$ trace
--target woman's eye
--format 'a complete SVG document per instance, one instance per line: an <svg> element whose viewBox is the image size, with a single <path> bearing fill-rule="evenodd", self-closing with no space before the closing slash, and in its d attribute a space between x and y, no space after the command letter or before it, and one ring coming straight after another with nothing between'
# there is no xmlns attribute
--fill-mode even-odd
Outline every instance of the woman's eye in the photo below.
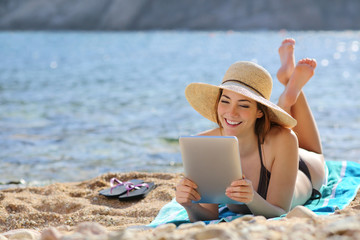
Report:
<svg viewBox="0 0 360 240"><path fill-rule="evenodd" d="M229 101L225 100L221 100L221 103L229 103Z"/></svg>
<svg viewBox="0 0 360 240"><path fill-rule="evenodd" d="M240 107L245 108L249 108L249 106L247 105L239 105Z"/></svg>

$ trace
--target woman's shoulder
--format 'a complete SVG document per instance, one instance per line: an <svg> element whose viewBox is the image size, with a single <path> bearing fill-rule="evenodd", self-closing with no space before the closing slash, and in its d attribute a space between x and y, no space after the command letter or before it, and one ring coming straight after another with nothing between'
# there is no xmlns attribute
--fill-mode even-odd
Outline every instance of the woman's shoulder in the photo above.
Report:
<svg viewBox="0 0 360 240"><path fill-rule="evenodd" d="M265 137L264 146L265 155L274 160L267 165L268 169L272 169L273 164L276 162L283 164L283 161L287 161L292 156L298 156L298 141L297 137L294 132L290 129L281 127L282 126L277 126L272 128Z"/></svg>
<svg viewBox="0 0 360 240"><path fill-rule="evenodd" d="M295 143L297 144L297 137L295 133L290 129L275 125L276 126L272 126L270 130L267 134L265 138L265 142L266 141L273 144L283 144L290 143L288 144Z"/></svg>
<svg viewBox="0 0 360 240"><path fill-rule="evenodd" d="M207 130L203 132L196 134L199 136L221 136L221 132L219 128L217 128L213 129Z"/></svg>

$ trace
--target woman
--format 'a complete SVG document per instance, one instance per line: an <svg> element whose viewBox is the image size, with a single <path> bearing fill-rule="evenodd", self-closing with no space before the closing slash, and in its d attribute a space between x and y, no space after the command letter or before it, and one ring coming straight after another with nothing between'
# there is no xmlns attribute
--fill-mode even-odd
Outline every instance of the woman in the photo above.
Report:
<svg viewBox="0 0 360 240"><path fill-rule="evenodd" d="M294 207L305 203L308 199L316 197L325 177L324 164L321 143L316 124L302 89L309 79L313 76L316 65L316 61L312 59L301 59L295 67L294 53L295 39L285 39L279 49L281 67L277 74L278 79L285 87L277 106L269 101L272 88L272 80L270 74L263 68L256 64L248 62L236 62L226 72L220 87L202 83L192 83L186 89L185 93L188 101L200 114L212 121L218 123L219 127L199 134L205 136L236 136L238 140L244 178L233 181L226 190L226 194L229 198L245 204L227 205L230 210L237 213L251 213L268 217L280 216ZM196 184L189 179L185 178L178 183L176 190L176 199L187 211L190 221L218 219L218 204L196 204L191 202L201 198L196 189Z"/></svg>

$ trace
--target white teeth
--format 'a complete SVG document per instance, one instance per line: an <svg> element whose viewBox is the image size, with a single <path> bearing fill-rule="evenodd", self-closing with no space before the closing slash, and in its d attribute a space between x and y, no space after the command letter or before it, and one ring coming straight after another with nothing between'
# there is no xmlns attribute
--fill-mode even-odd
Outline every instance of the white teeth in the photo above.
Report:
<svg viewBox="0 0 360 240"><path fill-rule="evenodd" d="M237 122L231 121L227 119L226 118L227 123L231 125L236 125L241 123L242 122Z"/></svg>

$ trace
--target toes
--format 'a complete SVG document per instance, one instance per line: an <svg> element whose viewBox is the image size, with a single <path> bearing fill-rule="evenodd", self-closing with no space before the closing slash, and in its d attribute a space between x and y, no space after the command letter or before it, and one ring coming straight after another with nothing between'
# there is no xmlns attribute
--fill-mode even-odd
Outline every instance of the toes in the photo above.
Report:
<svg viewBox="0 0 360 240"><path fill-rule="evenodd" d="M300 60L299 60L298 64L305 64L309 65L314 68L316 67L317 63L315 59L305 58Z"/></svg>
<svg viewBox="0 0 360 240"><path fill-rule="evenodd" d="M288 43L295 44L295 39L291 38L287 38L283 40L282 44Z"/></svg>

